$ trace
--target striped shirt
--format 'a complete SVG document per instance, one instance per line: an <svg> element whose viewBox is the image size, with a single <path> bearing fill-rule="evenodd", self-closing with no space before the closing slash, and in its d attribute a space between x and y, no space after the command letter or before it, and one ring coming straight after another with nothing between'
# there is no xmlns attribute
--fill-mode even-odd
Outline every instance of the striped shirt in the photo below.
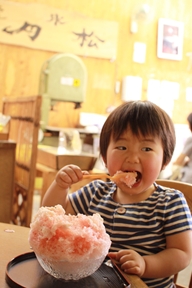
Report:
<svg viewBox="0 0 192 288"><path fill-rule="evenodd" d="M73 208L76 213L81 213L87 215L91 215L94 213L98 213L102 216L106 230L110 236L112 243L110 251L117 251L123 249L132 249L136 251L141 255L146 255L155 254L165 249L166 247L166 236L173 235L188 230L192 229L192 221L191 214L183 194L179 191L165 188L154 183L157 190L145 200L138 203L128 204L119 204L113 200L113 194L117 188L116 184L112 182L104 182L99 179L88 184L74 193L68 195ZM173 276L168 278L158 279L142 279L149 287L158 288L169 288L173 280Z"/></svg>

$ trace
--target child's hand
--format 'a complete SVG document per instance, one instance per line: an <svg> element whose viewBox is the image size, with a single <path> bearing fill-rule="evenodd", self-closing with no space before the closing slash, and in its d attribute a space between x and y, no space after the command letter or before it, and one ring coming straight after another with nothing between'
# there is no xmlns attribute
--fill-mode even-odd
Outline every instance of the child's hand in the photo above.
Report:
<svg viewBox="0 0 192 288"><path fill-rule="evenodd" d="M59 171L56 176L55 180L58 186L65 189L69 188L72 184L79 182L84 177L82 176L89 173L86 171L82 171L79 166L73 165L68 165L66 166L65 166L61 169Z"/></svg>
<svg viewBox="0 0 192 288"><path fill-rule="evenodd" d="M139 276L140 277L144 274L146 265L145 266L145 261L143 257L138 253L133 250L121 250L117 252L112 252L108 253L108 255L109 257L118 261L122 270L126 273L129 274L135 274Z"/></svg>

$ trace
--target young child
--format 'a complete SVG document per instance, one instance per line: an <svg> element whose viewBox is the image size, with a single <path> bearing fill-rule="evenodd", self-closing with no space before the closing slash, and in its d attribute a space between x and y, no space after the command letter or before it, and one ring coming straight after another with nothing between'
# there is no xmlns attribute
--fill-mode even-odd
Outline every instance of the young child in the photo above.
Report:
<svg viewBox="0 0 192 288"><path fill-rule="evenodd" d="M124 182L115 183L98 180L93 181L84 187L73 193L67 194L71 184L79 182L87 172L74 165L69 165L62 168L46 193L43 202L44 207L62 204L67 213L73 214L82 213L88 215L98 213L102 216L107 232L110 236L112 243L109 255L119 261L122 269L127 273L138 274L149 287L162 288L174 287L173 280L173 275L186 267L190 262L192 254L192 223L191 214L183 194L179 191L175 191L158 186L155 182L160 172L170 161L175 147L175 135L173 123L168 115L159 107L148 101L130 101L116 108L108 117L102 129L100 137L100 153L111 176L118 171L128 172L133 171L137 172L136 182L132 187L128 187Z"/></svg>

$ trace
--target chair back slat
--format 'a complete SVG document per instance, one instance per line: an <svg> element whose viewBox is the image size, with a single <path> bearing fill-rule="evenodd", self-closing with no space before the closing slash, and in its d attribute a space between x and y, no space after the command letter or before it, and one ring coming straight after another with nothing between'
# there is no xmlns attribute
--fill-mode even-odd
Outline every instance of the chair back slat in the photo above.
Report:
<svg viewBox="0 0 192 288"><path fill-rule="evenodd" d="M12 98L8 98L3 100L3 114L11 116L9 127L9 140L14 140L16 143L15 184L13 197L12 216L12 222L17 225L29 226L31 221L33 198L35 177L36 175L36 165L37 153L38 137L40 121L41 100L41 96L33 96L35 97Z"/></svg>

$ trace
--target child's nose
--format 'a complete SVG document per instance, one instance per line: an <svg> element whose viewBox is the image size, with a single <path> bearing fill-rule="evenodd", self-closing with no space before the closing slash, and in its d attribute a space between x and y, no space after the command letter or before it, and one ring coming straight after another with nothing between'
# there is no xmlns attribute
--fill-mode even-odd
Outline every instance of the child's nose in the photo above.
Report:
<svg viewBox="0 0 192 288"><path fill-rule="evenodd" d="M139 161L138 154L134 152L131 152L131 151L127 154L126 158L126 162L133 163L139 163Z"/></svg>

